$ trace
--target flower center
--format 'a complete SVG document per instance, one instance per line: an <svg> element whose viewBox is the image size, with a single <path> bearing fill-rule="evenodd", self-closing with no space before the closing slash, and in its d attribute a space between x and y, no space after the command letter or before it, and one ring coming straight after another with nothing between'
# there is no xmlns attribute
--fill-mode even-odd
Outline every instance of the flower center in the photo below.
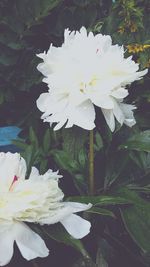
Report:
<svg viewBox="0 0 150 267"><path fill-rule="evenodd" d="M87 83L81 82L79 86L80 90L79 88L80 92L85 93L89 88L90 90L92 86L93 87L97 84L97 80L99 80L95 77L94 77L90 80L91 81Z"/></svg>

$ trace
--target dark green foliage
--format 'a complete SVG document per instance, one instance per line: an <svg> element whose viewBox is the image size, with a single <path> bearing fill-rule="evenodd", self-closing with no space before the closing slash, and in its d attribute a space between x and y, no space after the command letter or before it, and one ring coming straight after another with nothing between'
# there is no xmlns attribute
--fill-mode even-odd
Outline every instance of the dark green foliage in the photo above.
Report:
<svg viewBox="0 0 150 267"><path fill-rule="evenodd" d="M149 228L150 226L150 212L149 214L150 207L150 203L146 201L141 198L133 191L123 190L123 191L120 196L126 196L130 200L134 202L134 206L131 207L127 209L122 209L121 214L127 230L135 241L140 246L142 250L145 255L149 253L150 253L150 246L149 242L150 236Z"/></svg>
<svg viewBox="0 0 150 267"><path fill-rule="evenodd" d="M72 239L60 225L39 228L45 236L72 247L81 253L76 255L76 264L72 259L72 266L87 266L95 267L96 262L98 267L134 267L148 267L150 263L150 238L149 234L150 222L150 208L149 204L150 190L150 104L149 74L142 80L134 83L130 88L130 94L125 101L136 105L137 109L135 113L137 124L133 128L117 125L116 131L112 134L108 128L101 113L97 111L96 129L94 131L94 137L96 196L88 197L88 132L77 127L69 129L63 129L56 132L40 120L40 114L36 106L36 100L42 92L47 90L46 84L42 83L42 77L36 68L40 60L35 55L48 49L51 42L56 46L62 45L64 29L77 30L82 26L96 33L111 34L114 43L123 44L126 50L126 56L132 55L127 45L138 45L150 44L150 16L149 18L150 5L148 0L120 0L116 1L104 0L0 0L0 86L0 120L1 126L16 125L23 129L19 139L14 142L27 162L28 171L27 176L29 175L31 167L35 164L39 169L40 173L44 173L49 167L55 170L60 169L60 173L64 175L60 182L67 200L94 204L93 208L82 215L91 220L92 224L91 234L82 241ZM133 52L133 58L140 63L140 68L150 67L150 49L145 49L140 52ZM39 266L46 267L51 265L44 266L40 261ZM59 262L61 267L62 255Z"/></svg>

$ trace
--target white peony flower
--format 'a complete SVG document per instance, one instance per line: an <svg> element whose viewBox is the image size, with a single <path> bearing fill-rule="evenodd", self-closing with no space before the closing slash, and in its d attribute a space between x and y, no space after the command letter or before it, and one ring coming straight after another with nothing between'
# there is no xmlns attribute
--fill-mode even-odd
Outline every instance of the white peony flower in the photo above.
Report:
<svg viewBox="0 0 150 267"><path fill-rule="evenodd" d="M29 222L42 224L52 224L60 222L70 234L75 238L81 238L88 234L90 229L91 224L87 221L74 213L86 210L90 208L92 204L84 204L68 202L63 202L64 194L58 186L58 180L61 176L56 172L52 172L52 170L48 170L44 175L39 175L38 170L33 166L29 179L25 179L26 171L26 164L24 159L17 153L13 154L9 152L7 153L0 153L0 266L6 265L12 259L14 242L16 243L23 257L28 260L38 257L48 257L49 251L41 237L29 228L25 222Z"/></svg>
<svg viewBox="0 0 150 267"><path fill-rule="evenodd" d="M114 117L121 125L124 123L131 127L131 126L135 124L135 120L131 111L134 107L120 104L128 94L126 86L135 81L140 79L147 73L147 69L139 72L139 65L132 60L132 57L124 58L124 48L117 45L112 45L112 41L110 36L99 34L94 36L91 31L88 35L85 28L83 27L78 31L70 32L67 28L64 33L64 42L61 47L55 47L51 45L47 53L46 52L36 55L44 61L37 66L37 69L46 77L42 80L47 83L49 88L49 92L41 94L37 101L37 107L43 112L42 119L46 122L53 123L57 123L54 130L60 129L64 124L66 128L76 125L88 130L95 128L95 112L94 105L95 105L101 108L107 123L111 130L114 131L115 125ZM123 111L129 109L127 113ZM130 120L130 123L126 122Z"/></svg>

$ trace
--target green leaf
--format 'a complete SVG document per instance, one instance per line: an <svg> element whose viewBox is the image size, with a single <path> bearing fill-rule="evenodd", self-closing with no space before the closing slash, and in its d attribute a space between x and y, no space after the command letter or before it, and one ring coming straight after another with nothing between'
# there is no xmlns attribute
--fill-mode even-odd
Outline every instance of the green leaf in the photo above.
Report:
<svg viewBox="0 0 150 267"><path fill-rule="evenodd" d="M55 161L61 169L66 170L71 173L71 174L76 172L79 171L79 166L77 162L78 161L76 161L71 158L70 157L67 152L59 150L52 150L51 153L53 156Z"/></svg>
<svg viewBox="0 0 150 267"><path fill-rule="evenodd" d="M96 262L97 265L96 266L104 267L108 267L108 264L104 258L100 250L100 248L97 253Z"/></svg>
<svg viewBox="0 0 150 267"><path fill-rule="evenodd" d="M25 150L22 154L23 158L26 160L27 170L28 175L26 176L28 176L31 170L33 160L34 154L34 150L32 145L28 145Z"/></svg>
<svg viewBox="0 0 150 267"><path fill-rule="evenodd" d="M137 166L145 171L149 170L150 168L150 153L145 152L141 151L140 152L138 151L130 151L129 153L129 157L135 162Z"/></svg>
<svg viewBox="0 0 150 267"><path fill-rule="evenodd" d="M37 160L39 153L40 150L34 147L36 146L33 145L27 145L26 149L22 152L21 153L22 157L25 159L27 167L27 178L30 174L32 166L35 166L33 165L37 164Z"/></svg>
<svg viewBox="0 0 150 267"><path fill-rule="evenodd" d="M0 44L0 48L3 52L2 54L1 52L0 59L0 64L4 65L2 66L5 67L11 66L16 64L19 57L19 53L16 52L5 46L4 48L4 46Z"/></svg>
<svg viewBox="0 0 150 267"><path fill-rule="evenodd" d="M79 151L78 160L81 167L83 168L87 167L87 162L88 158L87 160L87 154L85 149L84 148Z"/></svg>
<svg viewBox="0 0 150 267"><path fill-rule="evenodd" d="M44 135L43 140L43 146L44 152L48 152L49 151L51 142L50 129L47 129Z"/></svg>
<svg viewBox="0 0 150 267"><path fill-rule="evenodd" d="M131 201L130 201L126 198L115 196L106 196L102 195L104 196L78 196L70 197L66 200L72 201L84 203L92 203L94 205L104 206L107 205L115 205L130 204L133 202Z"/></svg>
<svg viewBox="0 0 150 267"><path fill-rule="evenodd" d="M38 140L36 135L35 132L32 127L30 127L29 132L29 137L31 144L34 144L36 149L37 147L38 149Z"/></svg>
<svg viewBox="0 0 150 267"><path fill-rule="evenodd" d="M73 0L74 4L80 6L80 7L84 7L91 3L91 0Z"/></svg>
<svg viewBox="0 0 150 267"><path fill-rule="evenodd" d="M97 267L93 261L90 257L85 257L87 258L83 257L79 259L70 267Z"/></svg>
<svg viewBox="0 0 150 267"><path fill-rule="evenodd" d="M99 132L97 131L95 135L95 147L98 152L103 146L103 141L101 136Z"/></svg>
<svg viewBox="0 0 150 267"><path fill-rule="evenodd" d="M20 140L16 139L18 140L13 140L12 143L13 144L17 146L19 148L23 150L25 150L27 148L28 144L27 145L24 141Z"/></svg>
<svg viewBox="0 0 150 267"><path fill-rule="evenodd" d="M125 209L121 209L121 214L126 228L129 233L133 239L142 250L145 253L149 253L150 251L150 203L146 201L139 197L139 195L132 190L130 190L124 189L119 195L123 197L126 197L135 204Z"/></svg>
<svg viewBox="0 0 150 267"><path fill-rule="evenodd" d="M73 237L69 235L67 231L65 230L61 224L57 224L47 227L45 227L43 231L51 238L59 242L61 242L65 244L73 247L77 250L85 257L89 257L88 254L85 249L81 241L73 238Z"/></svg>
<svg viewBox="0 0 150 267"><path fill-rule="evenodd" d="M87 210L86 211L86 212L91 213L93 213L105 216L109 216L115 218L115 215L113 214L114 213L109 210L97 207L92 207L91 209Z"/></svg>
<svg viewBox="0 0 150 267"><path fill-rule="evenodd" d="M46 170L48 162L47 160L41 160L40 163L40 173L42 173L46 172Z"/></svg>
<svg viewBox="0 0 150 267"><path fill-rule="evenodd" d="M104 188L110 187L120 176L123 172L127 165L129 159L129 155L123 151L119 151L119 152L114 153L109 153L106 159L106 173L104 183Z"/></svg>
<svg viewBox="0 0 150 267"><path fill-rule="evenodd" d="M3 28L0 24L1 35L0 36L0 43L6 46L15 50L18 50L23 48L24 46L24 44L22 40L18 41L18 35L14 32L11 30L10 29L10 28L3 25Z"/></svg>
<svg viewBox="0 0 150 267"><path fill-rule="evenodd" d="M144 131L140 133L134 135L128 139L125 143L120 146L121 149L135 150L140 151L150 152L150 130L145 130L147 131Z"/></svg>
<svg viewBox="0 0 150 267"><path fill-rule="evenodd" d="M27 24L27 28L29 28L34 25L38 24L42 18L48 15L51 10L59 4L61 0L31 0L33 1L28 0L20 1L21 0L16 0L16 13L18 13L20 19L26 26Z"/></svg>
<svg viewBox="0 0 150 267"><path fill-rule="evenodd" d="M64 151L66 151L70 158L77 159L78 159L78 156L81 149L83 149L85 143L87 139L87 131L84 130L78 127L74 127L70 129L64 129L63 132L63 147Z"/></svg>

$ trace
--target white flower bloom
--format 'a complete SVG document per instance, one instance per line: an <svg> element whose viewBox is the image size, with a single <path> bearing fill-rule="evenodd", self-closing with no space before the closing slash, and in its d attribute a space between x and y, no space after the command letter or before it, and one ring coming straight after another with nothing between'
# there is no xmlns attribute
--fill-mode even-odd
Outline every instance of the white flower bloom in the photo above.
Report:
<svg viewBox="0 0 150 267"><path fill-rule="evenodd" d="M142 78L147 72L147 70L139 71L139 65L132 60L132 57L124 58L124 48L117 45L112 45L112 41L110 36L99 34L94 36L91 31L88 35L85 28L83 27L78 31L70 32L67 28L64 33L64 42L61 47L55 47L51 45L47 53L45 52L37 55L44 61L37 66L37 69L46 77L42 80L47 83L49 88L49 92L41 94L37 101L37 107L43 112L42 119L46 122L57 124L54 130L59 130L64 124L66 128L75 125L79 126L85 129L90 130L95 127L95 114L94 105L95 105L101 108L104 114L107 123L111 130L114 131L114 116L119 122L127 124L124 109L132 109L127 105L126 107L118 104L118 102L122 102L124 98L128 95L128 91L125 86L133 82ZM129 110L128 115L128 120L132 120L132 122L127 125L131 127L133 125L133 115ZM117 110L114 106L119 105L119 113L116 114Z"/></svg>
<svg viewBox="0 0 150 267"><path fill-rule="evenodd" d="M63 202L64 194L58 186L58 180L61 176L56 172L52 172L52 170L48 170L44 175L40 175L37 169L33 166L29 179L25 179L26 171L26 164L23 158L22 159L18 153L13 154L9 152L4 154L3 151L0 155L0 266L6 265L12 259L14 242L16 243L23 257L28 260L38 257L48 257L49 251L41 237L30 229L25 223L26 222L38 223L42 225L45 224L52 224L60 222L74 238L81 238L88 234L91 226L89 222L74 214L74 213L86 210L90 208L91 204L86 204L67 202Z"/></svg>

